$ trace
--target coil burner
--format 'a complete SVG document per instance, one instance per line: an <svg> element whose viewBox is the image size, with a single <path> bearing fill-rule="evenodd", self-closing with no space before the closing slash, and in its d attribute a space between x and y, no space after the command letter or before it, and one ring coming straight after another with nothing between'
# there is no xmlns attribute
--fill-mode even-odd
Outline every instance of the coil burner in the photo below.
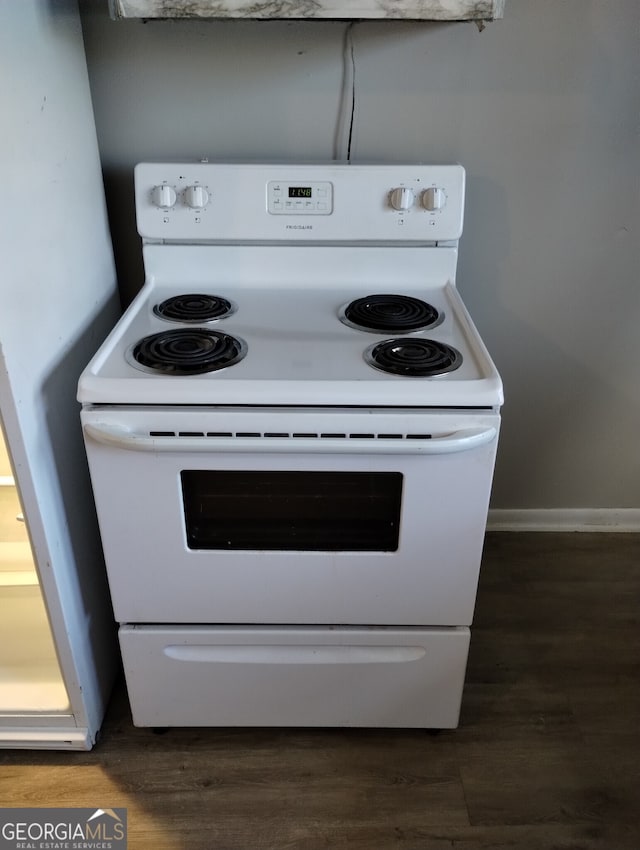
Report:
<svg viewBox="0 0 640 850"><path fill-rule="evenodd" d="M396 333L407 333L434 327L440 323L443 318L435 307L419 298L396 294L374 294L351 301L340 313L341 321L351 327L371 332Z"/></svg>
<svg viewBox="0 0 640 850"><path fill-rule="evenodd" d="M391 339L375 344L367 349L364 356L367 363L375 368L388 373L408 377L433 377L453 371L462 364L462 355L455 348L437 341L415 337Z"/></svg>
<svg viewBox="0 0 640 850"><path fill-rule="evenodd" d="M202 374L223 369L233 365L243 359L247 350L246 343L240 339L221 332L200 328L171 330L145 337L133 346L130 353L130 363L145 370L178 376Z"/></svg>
<svg viewBox="0 0 640 850"><path fill-rule="evenodd" d="M226 299L221 297L202 294L185 294L172 297L154 306L153 311L156 315L169 321L202 323L226 318L234 313L238 307Z"/></svg>

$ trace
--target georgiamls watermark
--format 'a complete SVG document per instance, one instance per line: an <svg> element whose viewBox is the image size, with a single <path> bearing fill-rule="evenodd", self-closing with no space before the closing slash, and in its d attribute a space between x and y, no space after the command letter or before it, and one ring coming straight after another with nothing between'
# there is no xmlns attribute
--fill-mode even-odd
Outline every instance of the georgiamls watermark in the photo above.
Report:
<svg viewBox="0 0 640 850"><path fill-rule="evenodd" d="M0 850L127 850L127 809L121 808L0 808Z"/></svg>

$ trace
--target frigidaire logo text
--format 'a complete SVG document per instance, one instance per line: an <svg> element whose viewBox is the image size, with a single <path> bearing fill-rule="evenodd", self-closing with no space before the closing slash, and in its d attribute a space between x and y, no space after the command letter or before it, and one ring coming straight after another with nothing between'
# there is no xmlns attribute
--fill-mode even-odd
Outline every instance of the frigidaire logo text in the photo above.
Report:
<svg viewBox="0 0 640 850"><path fill-rule="evenodd" d="M295 224L296 225L287 224L285 229L292 230L309 230L313 229L313 225L309 225Z"/></svg>

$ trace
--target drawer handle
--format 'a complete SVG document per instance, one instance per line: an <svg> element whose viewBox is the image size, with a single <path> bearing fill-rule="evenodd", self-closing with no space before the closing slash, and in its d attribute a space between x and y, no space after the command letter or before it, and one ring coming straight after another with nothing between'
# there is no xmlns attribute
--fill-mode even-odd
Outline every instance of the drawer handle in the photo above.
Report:
<svg viewBox="0 0 640 850"><path fill-rule="evenodd" d="M212 663L299 665L341 664L402 663L417 661L425 655L426 651L424 647L414 646L306 645L169 645L164 648L164 653L167 657L180 661Z"/></svg>

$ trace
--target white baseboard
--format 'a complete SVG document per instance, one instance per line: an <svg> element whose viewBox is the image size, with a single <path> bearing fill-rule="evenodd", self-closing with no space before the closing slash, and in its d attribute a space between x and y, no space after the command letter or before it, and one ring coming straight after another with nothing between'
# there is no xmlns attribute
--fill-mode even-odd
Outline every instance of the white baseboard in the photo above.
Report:
<svg viewBox="0 0 640 850"><path fill-rule="evenodd" d="M487 529L491 531L590 532L640 532L640 509L560 509L502 510L496 509L489 512Z"/></svg>

